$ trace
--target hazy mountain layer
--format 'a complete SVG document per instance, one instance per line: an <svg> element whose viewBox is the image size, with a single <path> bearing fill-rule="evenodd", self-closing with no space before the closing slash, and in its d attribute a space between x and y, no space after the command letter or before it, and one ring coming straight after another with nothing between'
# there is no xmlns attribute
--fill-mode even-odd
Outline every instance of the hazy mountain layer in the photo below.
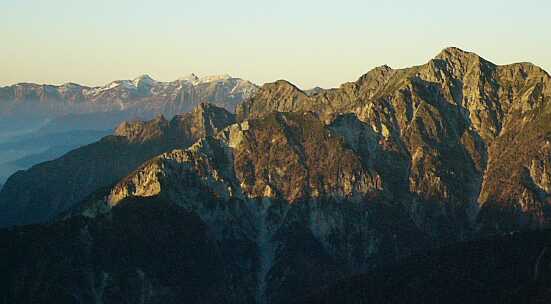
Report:
<svg viewBox="0 0 551 304"><path fill-rule="evenodd" d="M36 164L55 159L70 151L87 144L94 142L111 133L111 131L100 131L92 130L90 131L78 130L73 131L48 134L50 133L33 132L27 135L21 135L10 141L0 143L0 183L5 182L9 176L19 170L27 169Z"/></svg>
<svg viewBox="0 0 551 304"><path fill-rule="evenodd" d="M194 75L171 82L160 82L153 79L146 74L133 80L121 80L112 82L102 87L90 87L69 83L60 86L23 83L0 88L0 117L9 117L14 115L33 116L57 116L65 114L100 112L117 112L124 111L131 112L135 115L144 115L148 117L152 113L163 114L170 117L183 112L188 112L201 102L206 102L222 106L233 112L237 103L254 93L256 86L247 81L227 76L215 76L200 78Z"/></svg>

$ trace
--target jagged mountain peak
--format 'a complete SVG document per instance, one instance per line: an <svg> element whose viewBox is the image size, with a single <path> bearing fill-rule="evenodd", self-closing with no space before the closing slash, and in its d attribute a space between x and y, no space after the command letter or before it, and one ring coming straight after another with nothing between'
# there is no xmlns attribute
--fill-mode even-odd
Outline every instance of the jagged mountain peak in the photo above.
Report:
<svg viewBox="0 0 551 304"><path fill-rule="evenodd" d="M255 117L262 116L262 112L271 112L273 111L288 112L308 104L309 95L288 81L284 80L279 80L272 83L266 83L257 91L255 95L238 105L235 112L240 120L242 120L248 117Z"/></svg>
<svg viewBox="0 0 551 304"><path fill-rule="evenodd" d="M445 68L445 66L455 73L459 73L457 77L463 77L473 66L482 73L486 73L494 69L497 65L483 58L476 53L465 51L456 47L448 47L441 51L434 59L430 61L428 65L433 69Z"/></svg>
<svg viewBox="0 0 551 304"><path fill-rule="evenodd" d="M165 130L168 126L168 122L163 115L160 115L149 121L142 121L138 120L130 121L126 121L122 123L116 128L114 133L115 135L125 137L128 141L133 142L144 142L152 139L161 137L164 134Z"/></svg>
<svg viewBox="0 0 551 304"><path fill-rule="evenodd" d="M446 48L445 48L436 55L435 59L444 59L453 57L456 58L480 58L480 56L472 52L466 51L461 49L457 47L448 47Z"/></svg>
<svg viewBox="0 0 551 304"><path fill-rule="evenodd" d="M151 120L147 121L136 120L132 121L126 121L120 124L115 130L115 135L125 137L131 142L143 142L151 140L155 138L160 138L167 135L167 132L177 133L182 129L187 129L204 130L204 134L209 135L213 134L229 124L233 123L234 119L233 115L224 109L208 103L201 103L189 113L183 113L177 115L169 121L161 114ZM195 137L196 139L202 135Z"/></svg>
<svg viewBox="0 0 551 304"><path fill-rule="evenodd" d="M138 87L142 85L152 85L156 83L157 81L147 74L142 74L144 75L141 75L132 80L132 81L136 87Z"/></svg>
<svg viewBox="0 0 551 304"><path fill-rule="evenodd" d="M135 80L139 80L156 81L148 74L143 74L139 76L135 78L133 79Z"/></svg>
<svg viewBox="0 0 551 304"><path fill-rule="evenodd" d="M387 65L383 65L374 68L365 74L360 77L357 82L359 84L372 81L375 80L379 80L388 78L394 70L389 66Z"/></svg>
<svg viewBox="0 0 551 304"><path fill-rule="evenodd" d="M281 79L272 83L268 83L263 86L268 86L266 87L274 86L278 86L286 88L290 88L296 90L302 91L300 88L289 81L282 79Z"/></svg>
<svg viewBox="0 0 551 304"><path fill-rule="evenodd" d="M233 78L231 75L227 74L221 74L219 75L210 75L202 77L199 80L200 83L211 82L223 81L228 80Z"/></svg>
<svg viewBox="0 0 551 304"><path fill-rule="evenodd" d="M369 72L377 72L384 73L394 70L391 67L385 64L386 65L382 65L374 68Z"/></svg>
<svg viewBox="0 0 551 304"><path fill-rule="evenodd" d="M188 114L195 123L201 126L201 129L204 129L206 135L214 135L214 134L235 121L235 115L222 108L212 104L203 102L197 106ZM177 119L182 119L183 115L179 115L174 118Z"/></svg>
<svg viewBox="0 0 551 304"><path fill-rule="evenodd" d="M212 75L203 76L201 77L193 73L189 74L189 75L179 78L178 81L190 83L194 85L198 85L206 83L213 83L217 82L230 80L235 78L228 74Z"/></svg>
<svg viewBox="0 0 551 304"><path fill-rule="evenodd" d="M518 62L520 63L515 63L507 65L511 73L520 73L522 78L526 78L535 77L537 80L537 77L543 77L543 80L548 81L551 79L550 74L545 70L539 66L531 62Z"/></svg>
<svg viewBox="0 0 551 304"><path fill-rule="evenodd" d="M193 83L199 81L199 78L196 74L192 73L191 74L178 78L178 81L181 81Z"/></svg>
<svg viewBox="0 0 551 304"><path fill-rule="evenodd" d="M289 93L296 94L305 95L306 97L306 92L301 89L297 86L289 81L281 79L274 82L269 83L265 83L259 90L259 94L262 94L264 92L279 92L287 94Z"/></svg>

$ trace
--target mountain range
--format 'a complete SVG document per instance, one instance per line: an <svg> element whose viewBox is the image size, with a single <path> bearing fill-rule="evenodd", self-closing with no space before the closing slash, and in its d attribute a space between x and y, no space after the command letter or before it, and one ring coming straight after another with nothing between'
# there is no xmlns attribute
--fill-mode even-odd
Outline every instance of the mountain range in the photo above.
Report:
<svg viewBox="0 0 551 304"><path fill-rule="evenodd" d="M128 112L138 116L142 115L146 117L157 114L163 114L170 117L183 112L188 112L200 102L206 102L221 106L233 111L237 103L255 92L256 86L248 81L232 77L228 75L200 77L192 75L170 82L159 82L144 74L132 80L119 80L100 87L90 87L72 83L67 83L59 86L22 83L0 88L0 115L8 118L15 115L43 117L47 117L74 114L100 112Z"/></svg>
<svg viewBox="0 0 551 304"><path fill-rule="evenodd" d="M510 240L503 236L522 230L543 231L551 224L551 143L551 76L539 67L525 63L498 66L473 53L449 47L425 64L403 70L382 66L339 88L304 91L284 80L263 85L237 103L235 114L215 105L199 104L191 112L166 120L162 115L148 121L122 122L113 135L10 177L0 192L0 225L6 227L0 235L9 258L0 262L5 274L0 289L7 302L32 303L54 299L61 303L179 302L204 303L286 303L303 299L321 303L344 290L360 288L370 294L350 293L352 303L379 297L362 282L379 282L385 296L395 291L393 302L438 302L438 295L427 293L425 301L414 290L438 283L439 290L462 291L456 284L472 284L468 272L440 271L438 266L464 269L472 255L486 256L481 267L488 267L480 286L488 302L500 303L506 293L494 292L496 288L515 288L548 294L550 286L540 279L549 275L549 232L528 232L530 241ZM427 275L410 275L387 284L372 279L410 267L423 271L415 257L426 251L436 265ZM152 80L143 78L134 87L151 86ZM518 257L518 246L525 246L526 257ZM469 258L461 259L453 250L469 253ZM114 92L131 86L122 82ZM510 278L518 273L522 282ZM459 273L467 279L451 277ZM188 110L179 103L178 110Z"/></svg>

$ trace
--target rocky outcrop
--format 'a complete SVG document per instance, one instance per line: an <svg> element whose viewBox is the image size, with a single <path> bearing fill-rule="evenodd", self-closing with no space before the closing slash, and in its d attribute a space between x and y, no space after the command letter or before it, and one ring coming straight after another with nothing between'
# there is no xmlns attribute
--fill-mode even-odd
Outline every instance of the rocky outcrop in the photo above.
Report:
<svg viewBox="0 0 551 304"><path fill-rule="evenodd" d="M292 203L299 201L331 197L338 199L362 199L368 196L375 196L383 190L380 176L363 163L369 161L369 155L363 155L363 159L347 147L343 138L326 126L313 114L289 114L276 113L257 120L250 120L240 124L233 125L218 134L216 138L208 138L200 141L187 150L177 150L163 154L147 163L114 188L110 200L111 204L127 196L150 196L160 194L162 183L168 190L182 184L178 177L200 174L205 186L222 198L226 200L232 197L243 199L269 198L282 200ZM172 167L175 163L189 171L176 170ZM167 176L170 172L176 174Z"/></svg>
<svg viewBox="0 0 551 304"><path fill-rule="evenodd" d="M186 148L202 137L214 134L224 127L234 122L233 114L215 106L202 104L191 112L176 116L169 122L161 116L148 122L125 122L118 127L115 136L108 136L97 142L72 151L58 159L37 165L26 171L19 171L8 179L0 194L0 226L7 226L41 222L51 219L70 208L98 189L112 185L138 167L142 163L158 154L178 148Z"/></svg>

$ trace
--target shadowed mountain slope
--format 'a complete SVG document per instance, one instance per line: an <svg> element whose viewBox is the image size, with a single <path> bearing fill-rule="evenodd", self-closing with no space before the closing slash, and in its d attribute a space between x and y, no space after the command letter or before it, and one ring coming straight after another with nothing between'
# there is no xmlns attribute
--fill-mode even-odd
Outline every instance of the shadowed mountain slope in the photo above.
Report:
<svg viewBox="0 0 551 304"><path fill-rule="evenodd" d="M373 273L346 279L322 291L314 292L303 300L296 301L296 303L448 303L547 303L551 294L551 233L547 231L543 232L519 233L514 235L463 243L430 251L407 258L395 265L384 267Z"/></svg>

